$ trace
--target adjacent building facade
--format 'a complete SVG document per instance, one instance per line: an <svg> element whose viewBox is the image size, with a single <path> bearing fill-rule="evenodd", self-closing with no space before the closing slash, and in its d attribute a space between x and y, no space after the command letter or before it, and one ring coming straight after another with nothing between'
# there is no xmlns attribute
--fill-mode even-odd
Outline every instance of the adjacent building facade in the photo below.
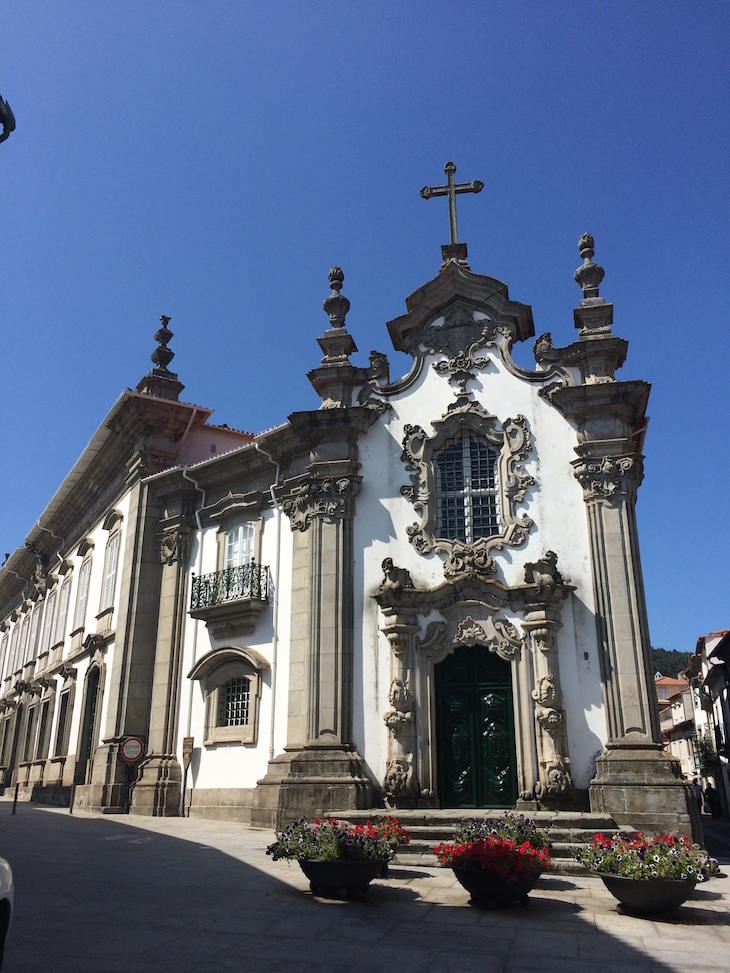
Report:
<svg viewBox="0 0 730 973"><path fill-rule="evenodd" d="M579 241L583 263L575 275L584 295L574 313L577 341L557 348L546 333L534 342L535 370L516 365L510 349L535 335L530 307L510 299L506 284L469 270L464 244L445 246L440 273L406 300L407 313L387 324L392 345L413 359L407 375L392 377L386 355L372 351L368 368L353 365L342 270L332 268L320 362L308 375L322 403L255 437L211 425L210 411L179 402L180 383L171 371L165 320L154 369L134 392L124 393L28 538L0 570L0 604L3 613L2 774L38 799L63 800L74 781L77 802L100 810L155 814L200 814L271 825L300 815L367 807L593 808L635 828L692 831L694 807L675 762L662 751L634 512L640 482L649 385L615 378L628 344L612 332L612 308L598 293L604 271L593 262L593 239ZM144 757L130 772L119 751L128 735L143 739Z"/></svg>

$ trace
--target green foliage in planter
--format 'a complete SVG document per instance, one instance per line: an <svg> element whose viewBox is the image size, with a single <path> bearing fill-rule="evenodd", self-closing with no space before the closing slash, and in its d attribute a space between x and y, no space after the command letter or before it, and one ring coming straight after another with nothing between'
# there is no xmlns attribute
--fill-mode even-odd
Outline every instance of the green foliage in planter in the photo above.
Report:
<svg viewBox="0 0 730 973"><path fill-rule="evenodd" d="M644 880L659 879L705 881L720 874L718 862L709 856L705 850L691 843L690 839L684 836L663 834L652 838L646 838L642 832L631 835L618 834L614 837L606 837L601 833L595 834L591 844L574 851L574 858L591 871Z"/></svg>
<svg viewBox="0 0 730 973"><path fill-rule="evenodd" d="M349 862L376 861L388 862L394 858L397 846L411 840L396 818L387 817L373 824L369 822L365 825L352 826L334 819L324 820L316 819L313 824L303 817L275 835L277 839L265 852L275 860L287 859L301 861L345 861Z"/></svg>

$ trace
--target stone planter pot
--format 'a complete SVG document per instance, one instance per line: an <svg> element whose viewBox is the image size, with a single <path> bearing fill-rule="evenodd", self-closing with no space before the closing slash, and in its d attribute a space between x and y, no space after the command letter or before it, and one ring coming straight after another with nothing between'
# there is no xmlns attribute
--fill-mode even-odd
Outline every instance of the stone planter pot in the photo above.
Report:
<svg viewBox="0 0 730 973"><path fill-rule="evenodd" d="M463 866L451 866L455 876L461 885L470 893L472 900L479 902L487 902L491 901L501 906L518 900L523 905L527 905L529 892L534 889L539 881L541 872L531 876L502 876L488 870Z"/></svg>
<svg viewBox="0 0 730 973"><path fill-rule="evenodd" d="M629 910L641 916L653 916L675 909L690 897L697 883L693 880L638 879L606 873L598 873L608 891Z"/></svg>
<svg viewBox="0 0 730 973"><path fill-rule="evenodd" d="M330 861L300 860L299 864L306 877L310 880L310 888L314 894L338 894L347 896L364 893L373 879L381 876L384 863L380 860L372 860L351 862L345 861Z"/></svg>

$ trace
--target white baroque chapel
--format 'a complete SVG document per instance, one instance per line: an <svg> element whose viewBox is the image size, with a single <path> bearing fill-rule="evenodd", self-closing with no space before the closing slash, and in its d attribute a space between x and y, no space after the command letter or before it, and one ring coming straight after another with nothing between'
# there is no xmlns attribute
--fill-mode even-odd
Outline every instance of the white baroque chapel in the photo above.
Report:
<svg viewBox="0 0 730 973"><path fill-rule="evenodd" d="M694 804L674 762L661 748L635 514L650 385L616 378L629 343L612 332L612 305L598 294L604 272L594 261L594 239L581 236L574 343L556 348L547 333L534 342L535 370L515 364L512 347L535 336L531 307L510 299L507 285L469 269L466 246L455 241L455 229L438 274L406 299L406 313L386 325L393 347L413 361L406 375L392 377L386 354L371 352L369 367L354 366L341 269L331 268L320 362L307 374L322 403L257 436L212 424L212 410L179 401L183 386L171 370L169 318L162 318L152 368L135 389L123 392L29 534L0 570L0 778L7 794L17 783L21 798L120 813L210 816L270 827L308 815L372 808L540 808L603 812L620 826L692 833ZM140 759L124 760L128 738L141 740Z"/></svg>

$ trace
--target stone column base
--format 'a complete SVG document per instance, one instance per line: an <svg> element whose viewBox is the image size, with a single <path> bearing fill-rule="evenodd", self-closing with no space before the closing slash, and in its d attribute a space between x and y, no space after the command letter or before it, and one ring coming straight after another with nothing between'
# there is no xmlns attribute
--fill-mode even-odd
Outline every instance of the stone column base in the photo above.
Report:
<svg viewBox="0 0 730 973"><path fill-rule="evenodd" d="M136 781L132 788L132 796L130 808L130 814L158 816L179 816L182 776L182 769L175 755L156 755L147 760L139 769Z"/></svg>
<svg viewBox="0 0 730 973"><path fill-rule="evenodd" d="M364 761L355 750L307 747L298 751L286 752L270 760L266 776L257 785L257 806L252 809L251 823L255 826L281 828L303 816L313 819L326 816L334 811L367 809L372 806L372 783L367 774Z"/></svg>
<svg viewBox="0 0 730 973"><path fill-rule="evenodd" d="M98 746L94 754L90 784L77 784L74 799L75 806L108 814L124 813L127 788L126 777L126 766L119 758L119 743L113 742ZM69 775L70 761L67 761L64 777L64 783L72 779Z"/></svg>
<svg viewBox="0 0 730 973"><path fill-rule="evenodd" d="M592 812L609 814L620 828L654 833L675 833L688 836L698 843L703 843L702 828L696 802L689 783L680 779L680 766L678 761L664 752L659 744L635 743L623 741L608 744L598 760L596 776L590 786L590 806Z"/></svg>

